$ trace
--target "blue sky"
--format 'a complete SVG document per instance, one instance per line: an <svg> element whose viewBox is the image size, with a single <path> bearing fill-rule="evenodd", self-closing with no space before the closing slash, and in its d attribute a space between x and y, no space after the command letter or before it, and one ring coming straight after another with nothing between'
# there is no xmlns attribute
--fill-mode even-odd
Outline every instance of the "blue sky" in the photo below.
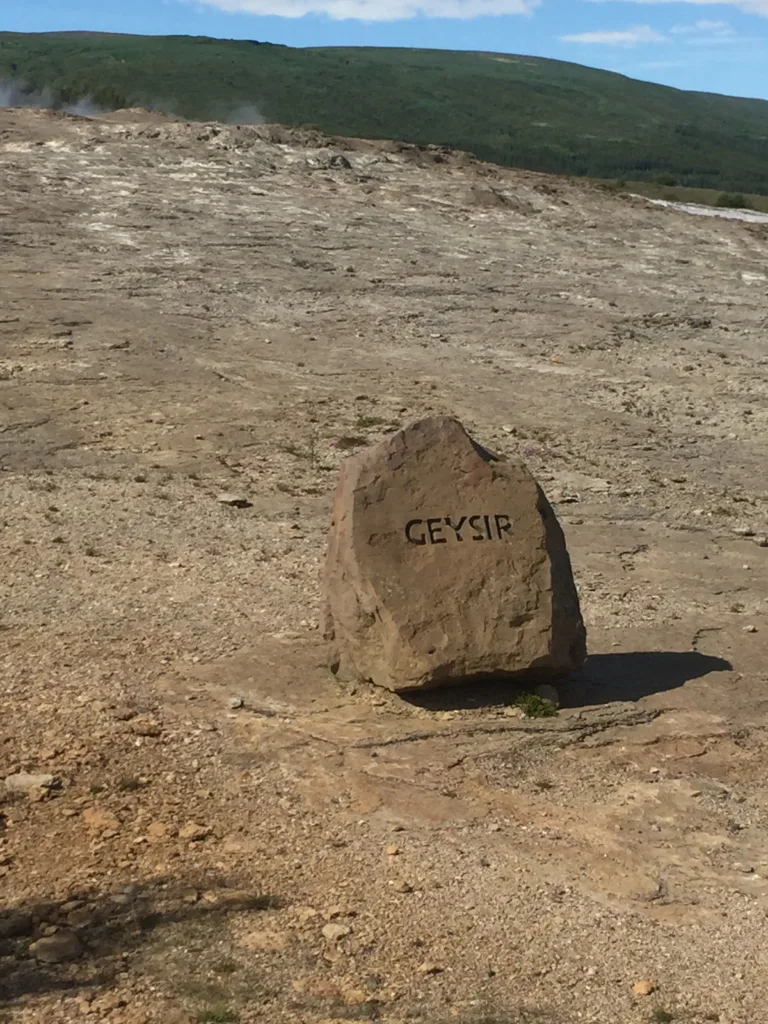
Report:
<svg viewBox="0 0 768 1024"><path fill-rule="evenodd" d="M496 0L0 0L0 30L39 31L78 29L155 34L202 34L230 38L248 38L296 46L366 45L452 48L529 54L573 61L673 86L768 99L768 0Z"/></svg>

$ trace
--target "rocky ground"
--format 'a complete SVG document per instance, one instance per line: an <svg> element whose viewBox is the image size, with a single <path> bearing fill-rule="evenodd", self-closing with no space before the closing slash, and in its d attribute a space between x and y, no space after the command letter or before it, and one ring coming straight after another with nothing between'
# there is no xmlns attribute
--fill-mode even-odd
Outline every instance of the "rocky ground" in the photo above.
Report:
<svg viewBox="0 0 768 1024"><path fill-rule="evenodd" d="M97 121L33 111L0 111L0 679L0 776L6 779L0 827L0 1021L135 1024L382 1021L386 1024L626 1024L673 1021L751 1024L765 1019L768 891L768 574L766 226L687 216L575 182L490 167L444 150L342 140L280 129L188 125L130 112ZM335 683L321 664L319 579L337 467L345 455L426 412L455 412L487 447L524 457L555 504L567 535L590 637L590 662L563 690L564 709L553 719L521 719L506 690L452 691L411 700Z"/></svg>

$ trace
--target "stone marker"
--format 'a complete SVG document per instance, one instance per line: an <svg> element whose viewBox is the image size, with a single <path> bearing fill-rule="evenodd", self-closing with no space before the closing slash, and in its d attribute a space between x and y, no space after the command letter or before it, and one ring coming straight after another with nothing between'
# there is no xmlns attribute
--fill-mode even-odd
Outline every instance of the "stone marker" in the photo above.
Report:
<svg viewBox="0 0 768 1024"><path fill-rule="evenodd" d="M562 676L581 666L586 658L586 636L563 534L552 508L528 469L519 461L502 461L472 440L457 419L436 416L416 423L343 463L334 505L325 577L326 637L333 642L333 668L342 678L367 680L396 692L425 689L485 675L518 676L538 683Z"/></svg>

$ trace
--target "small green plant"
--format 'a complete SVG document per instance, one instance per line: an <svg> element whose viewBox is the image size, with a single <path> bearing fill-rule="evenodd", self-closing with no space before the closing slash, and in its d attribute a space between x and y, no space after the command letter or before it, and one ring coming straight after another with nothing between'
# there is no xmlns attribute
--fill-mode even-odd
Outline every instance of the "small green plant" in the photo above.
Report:
<svg viewBox="0 0 768 1024"><path fill-rule="evenodd" d="M522 711L526 718L543 718L556 716L558 713L557 707L550 700L541 697L533 693L524 693L519 696L515 703Z"/></svg>
<svg viewBox="0 0 768 1024"><path fill-rule="evenodd" d="M671 1024L675 1019L674 1014L666 1009L661 1008L657 1008L652 1011L651 1018L656 1024Z"/></svg>
<svg viewBox="0 0 768 1024"><path fill-rule="evenodd" d="M202 1010L198 1013L197 1018L198 1024L236 1024L239 1020L239 1016L235 1011L228 1007L224 1006L213 1006Z"/></svg>

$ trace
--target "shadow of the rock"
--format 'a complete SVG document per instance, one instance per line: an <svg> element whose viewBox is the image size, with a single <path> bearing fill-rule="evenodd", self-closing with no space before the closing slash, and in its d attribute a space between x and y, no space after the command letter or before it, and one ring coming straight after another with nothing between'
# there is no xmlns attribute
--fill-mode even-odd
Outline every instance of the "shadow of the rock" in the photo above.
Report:
<svg viewBox="0 0 768 1024"><path fill-rule="evenodd" d="M64 903L43 899L0 904L0 1006L28 997L54 991L62 992L103 988L113 983L117 974L124 969L124 957L156 941L163 930L174 926L207 923L213 933L219 933L228 914L246 911L261 911L280 905L276 898L232 887L228 879L207 877L183 882L168 878L155 878L148 882L110 891L91 889L70 893ZM52 926L76 935L80 953L63 963L40 963L30 950L29 946Z"/></svg>
<svg viewBox="0 0 768 1024"><path fill-rule="evenodd" d="M431 711L456 710L466 710L512 706L521 694L530 691L542 680L528 683L518 677L506 676L483 675L467 678L440 688L417 691L403 692L399 696L405 703Z"/></svg>
<svg viewBox="0 0 768 1024"><path fill-rule="evenodd" d="M569 678L555 681L563 707L578 707L624 701L636 701L646 696L680 687L689 681L712 673L732 670L732 665L727 660L693 651L681 652L650 651L591 655L584 667ZM507 707L513 705L522 693L530 692L541 682L541 678L527 680L520 677L481 676L442 688L400 694L405 703L431 711L460 710Z"/></svg>
<svg viewBox="0 0 768 1024"><path fill-rule="evenodd" d="M678 688L690 681L712 673L732 670L732 664L725 659L692 651L648 651L591 655L584 666L561 687L561 699L566 706L594 705L622 701L635 701L654 694Z"/></svg>

